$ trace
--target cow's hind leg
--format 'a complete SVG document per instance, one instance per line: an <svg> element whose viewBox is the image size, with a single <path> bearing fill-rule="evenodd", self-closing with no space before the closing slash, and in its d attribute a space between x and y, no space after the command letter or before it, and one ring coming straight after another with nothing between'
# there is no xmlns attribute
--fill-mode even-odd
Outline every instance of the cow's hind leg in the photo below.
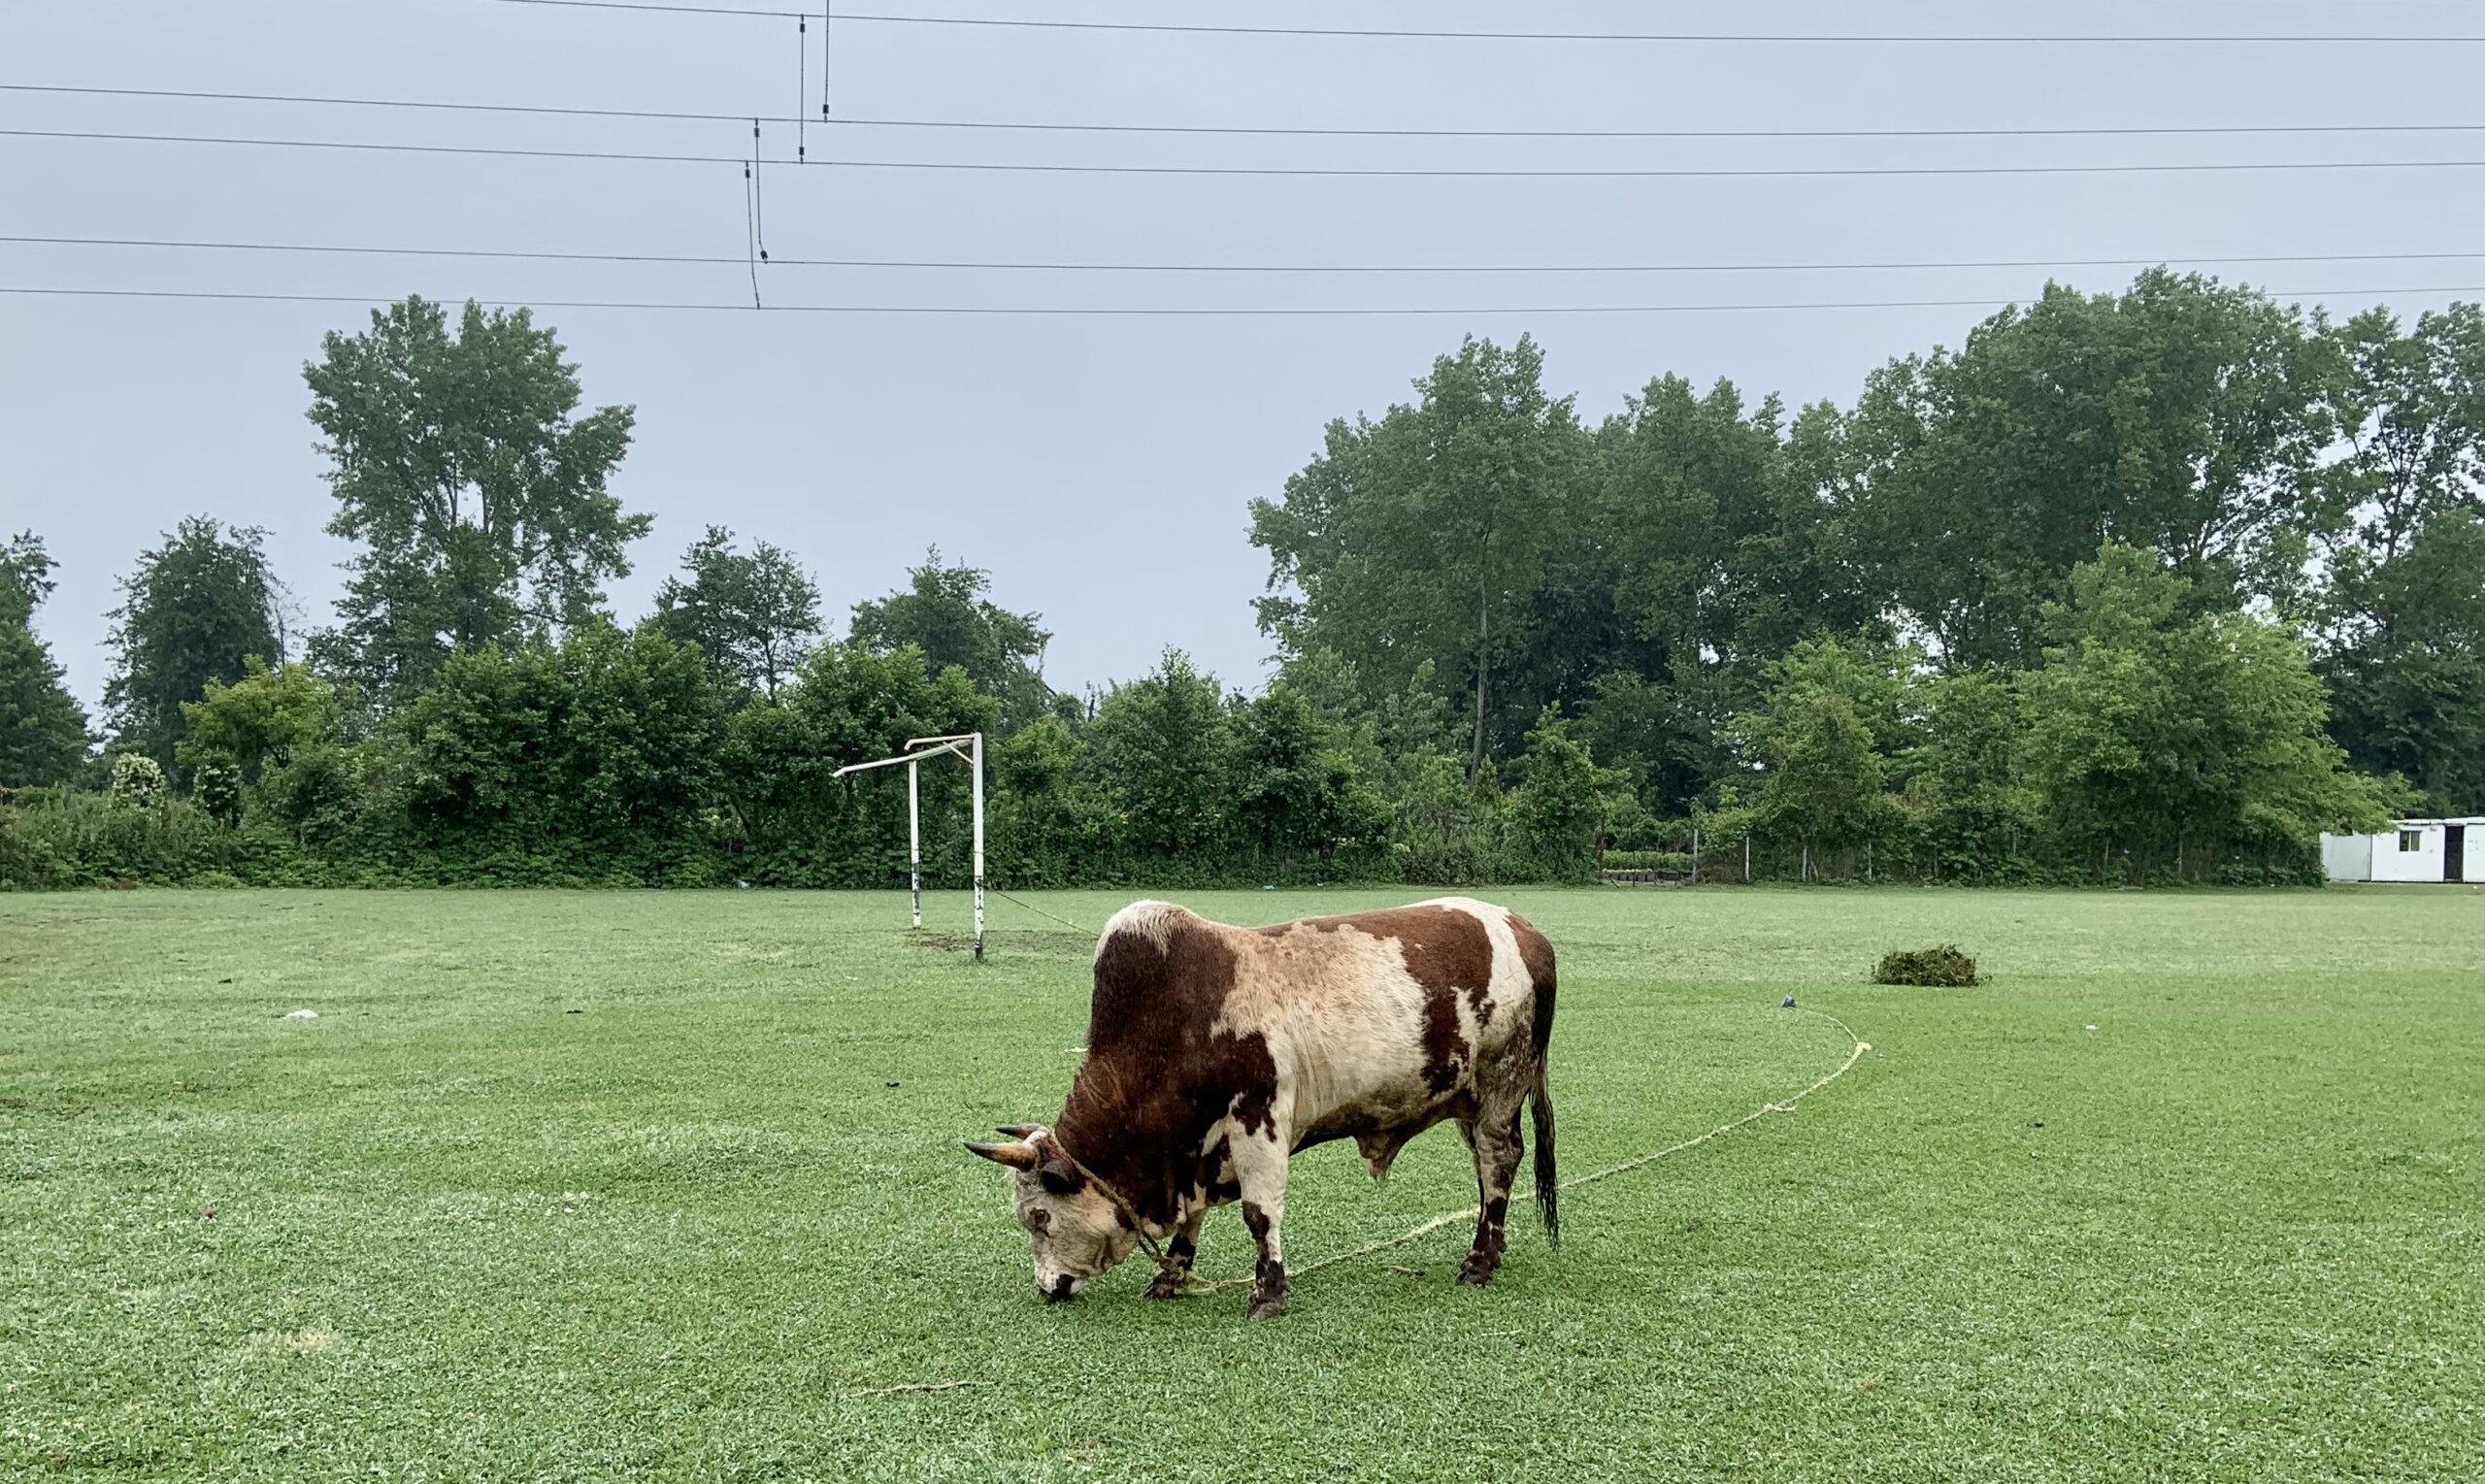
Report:
<svg viewBox="0 0 2485 1484"><path fill-rule="evenodd" d="M1167 1256L1172 1265L1172 1270L1160 1270L1143 1296L1147 1299L1171 1299L1180 1295L1194 1266L1199 1237L1209 1207L1203 1204L1184 1218L1167 1247Z"/></svg>
<svg viewBox="0 0 2485 1484"><path fill-rule="evenodd" d="M1488 1282L1499 1266L1505 1243L1505 1227L1511 1189L1524 1148L1518 1121L1518 1107L1490 1110L1464 1128L1474 1158L1479 1198L1478 1221L1474 1243L1456 1274L1460 1284L1478 1285Z"/></svg>
<svg viewBox="0 0 2485 1484"><path fill-rule="evenodd" d="M1284 1307L1287 1286L1281 1248L1281 1225L1284 1211L1288 1163L1288 1145L1274 1128L1259 1136L1244 1135L1234 1139L1231 1157L1238 1180L1243 1219L1258 1251L1248 1317L1256 1319L1273 1316Z"/></svg>

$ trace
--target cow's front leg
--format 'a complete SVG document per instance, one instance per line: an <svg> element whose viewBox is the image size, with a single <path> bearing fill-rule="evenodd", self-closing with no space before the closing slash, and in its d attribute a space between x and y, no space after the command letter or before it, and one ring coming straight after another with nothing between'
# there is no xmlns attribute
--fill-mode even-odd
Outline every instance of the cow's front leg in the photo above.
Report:
<svg viewBox="0 0 2485 1484"><path fill-rule="evenodd" d="M1258 1133L1238 1132L1229 1146L1239 1186L1242 1216L1258 1250L1249 1314L1254 1320L1275 1315L1284 1307L1287 1284L1282 1256L1281 1234L1288 1169L1288 1144L1280 1127L1265 1123Z"/></svg>
<svg viewBox="0 0 2485 1484"><path fill-rule="evenodd" d="M1459 1269L1457 1279L1460 1284L1478 1285L1488 1282L1498 1268L1505 1243L1505 1226L1512 1184L1524 1148L1515 1108L1507 1115L1480 1118L1467 1129L1475 1164L1479 1197L1478 1221L1473 1246Z"/></svg>
<svg viewBox="0 0 2485 1484"><path fill-rule="evenodd" d="M1143 1297L1155 1300L1171 1299L1178 1296L1184 1291L1195 1262L1199 1237L1208 1211L1207 1204L1201 1203L1183 1217L1166 1250L1170 1268L1161 1268Z"/></svg>

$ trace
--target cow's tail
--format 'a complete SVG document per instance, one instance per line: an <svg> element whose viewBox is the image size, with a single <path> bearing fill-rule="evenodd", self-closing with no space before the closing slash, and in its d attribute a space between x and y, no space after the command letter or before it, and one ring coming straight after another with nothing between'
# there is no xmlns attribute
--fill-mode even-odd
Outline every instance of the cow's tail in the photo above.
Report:
<svg viewBox="0 0 2485 1484"><path fill-rule="evenodd" d="M1530 1101L1535 1140L1534 1171L1536 1204L1549 1241L1559 1246L1558 1183L1555 1150L1555 1124L1554 1111L1546 1090L1543 1059L1539 1057L1536 1082L1531 1091Z"/></svg>
<svg viewBox="0 0 2485 1484"><path fill-rule="evenodd" d="M1535 1194L1540 1216L1552 1245L1559 1246L1558 1191L1554 1112L1546 1087L1555 993L1548 947L1547 960L1534 986L1532 1038L1535 1074L1530 1099L1535 1143L1534 1161Z"/></svg>

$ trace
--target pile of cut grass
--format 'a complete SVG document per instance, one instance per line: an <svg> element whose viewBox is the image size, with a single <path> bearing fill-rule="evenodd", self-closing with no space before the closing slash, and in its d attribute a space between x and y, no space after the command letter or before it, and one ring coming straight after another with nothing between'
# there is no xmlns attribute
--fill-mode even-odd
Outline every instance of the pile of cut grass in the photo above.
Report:
<svg viewBox="0 0 2485 1484"><path fill-rule="evenodd" d="M1875 970L1872 982L1885 985L1950 987L1970 987L1977 983L1976 961L1950 943L1926 949L1891 951L1881 959Z"/></svg>

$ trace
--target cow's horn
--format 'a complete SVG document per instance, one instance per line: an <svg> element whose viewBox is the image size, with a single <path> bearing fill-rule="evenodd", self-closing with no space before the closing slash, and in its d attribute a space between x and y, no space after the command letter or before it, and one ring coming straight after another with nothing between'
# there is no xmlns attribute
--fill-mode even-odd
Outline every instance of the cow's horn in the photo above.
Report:
<svg viewBox="0 0 2485 1484"><path fill-rule="evenodd" d="M1034 1169L1039 1164L1039 1157L1033 1145L1023 1141L1002 1143L966 1141L964 1146L971 1152L992 1161L1022 1170Z"/></svg>
<svg viewBox="0 0 2485 1484"><path fill-rule="evenodd" d="M1027 1139L1039 1132L1042 1126L1031 1124L999 1126L996 1131L1016 1139Z"/></svg>

